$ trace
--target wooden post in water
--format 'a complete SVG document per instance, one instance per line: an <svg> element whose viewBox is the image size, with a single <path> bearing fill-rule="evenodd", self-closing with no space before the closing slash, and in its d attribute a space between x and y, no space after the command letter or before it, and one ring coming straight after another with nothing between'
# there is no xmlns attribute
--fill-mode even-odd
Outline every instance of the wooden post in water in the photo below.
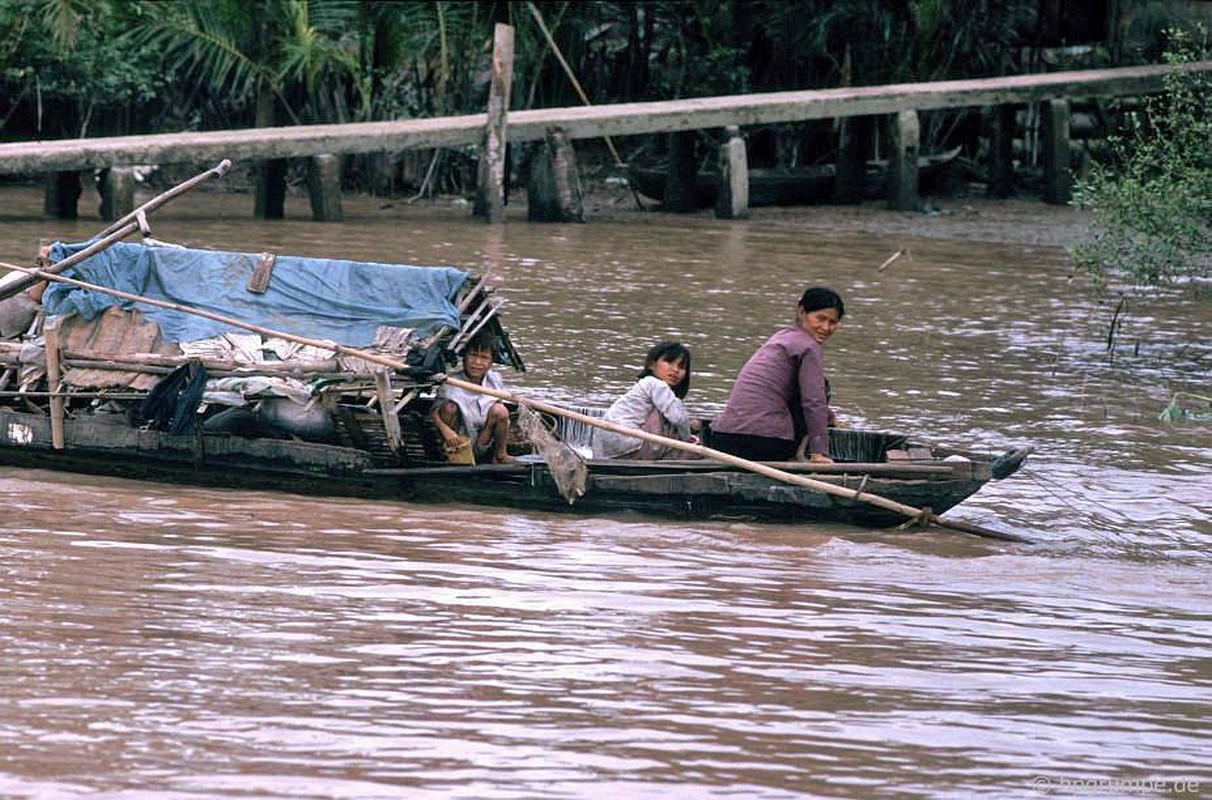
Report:
<svg viewBox="0 0 1212 800"><path fill-rule="evenodd" d="M514 54L514 28L498 22L495 27L491 79L487 111L487 122L481 155L476 200L472 212L477 216L484 216L489 223L504 223L506 182L508 178L507 163L507 119L512 85Z"/></svg>
<svg viewBox="0 0 1212 800"><path fill-rule="evenodd" d="M716 201L716 217L723 219L749 219L749 180L746 145L740 134L739 126L727 126L728 141L719 147L720 187Z"/></svg>
<svg viewBox="0 0 1212 800"><path fill-rule="evenodd" d="M989 163L988 168L989 178L986 188L986 196L997 199L1007 198L1014 193L1013 142L1016 131L1016 106L1004 104L993 107L989 139Z"/></svg>
<svg viewBox="0 0 1212 800"><path fill-rule="evenodd" d="M1068 203L1071 197L1070 145L1070 111L1069 102L1064 99L1053 99L1042 104L1041 127L1041 135L1043 152L1044 182L1044 201L1050 204L1063 205Z"/></svg>
<svg viewBox="0 0 1212 800"><path fill-rule="evenodd" d="M310 159L308 178L309 195L314 221L342 221L343 211L341 193L341 166L339 157L332 154L321 154Z"/></svg>
<svg viewBox="0 0 1212 800"><path fill-rule="evenodd" d="M80 181L80 173L76 171L53 172L47 176L44 200L44 214L62 219L76 219L78 215L77 204L82 192Z"/></svg>
<svg viewBox="0 0 1212 800"><path fill-rule="evenodd" d="M112 167L102 171L98 188L100 193L100 216L102 220L111 221L121 218L131 213L135 206L135 191L136 185L134 169L129 167Z"/></svg>
<svg viewBox="0 0 1212 800"><path fill-rule="evenodd" d="M527 189L527 215L530 222L584 222L583 193L575 151L572 144L561 129L553 129L548 131L544 144L540 147L531 164Z"/></svg>
<svg viewBox="0 0 1212 800"><path fill-rule="evenodd" d="M920 200L918 192L918 157L920 146L920 126L916 110L899 111L893 118L892 147L889 160L888 185L889 191L888 208L904 211L915 211L920 209Z"/></svg>

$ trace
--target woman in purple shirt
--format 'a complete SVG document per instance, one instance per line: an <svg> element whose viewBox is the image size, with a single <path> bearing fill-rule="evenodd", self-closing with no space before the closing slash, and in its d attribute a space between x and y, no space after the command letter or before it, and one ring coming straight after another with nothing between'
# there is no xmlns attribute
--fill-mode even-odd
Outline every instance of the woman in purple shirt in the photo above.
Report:
<svg viewBox="0 0 1212 800"><path fill-rule="evenodd" d="M797 309L797 326L779 329L753 354L741 369L724 409L712 422L710 443L713 448L741 457L761 461L804 460L830 462L828 428L831 421L821 347L835 331L844 314L844 303L837 293L825 287L812 287L804 292ZM805 446L799 450L797 439L805 435Z"/></svg>

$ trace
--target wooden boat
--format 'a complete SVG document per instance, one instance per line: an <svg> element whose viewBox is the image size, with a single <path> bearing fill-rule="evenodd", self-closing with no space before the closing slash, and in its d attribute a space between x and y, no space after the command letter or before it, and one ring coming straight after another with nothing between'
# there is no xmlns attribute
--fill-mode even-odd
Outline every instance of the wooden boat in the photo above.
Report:
<svg viewBox="0 0 1212 800"><path fill-rule="evenodd" d="M367 372L332 353L301 353L298 358L247 358L275 345L268 336L244 342L244 352L200 354L195 342L168 342L176 325L147 318L147 309L108 307L88 320L81 311L41 320L40 335L0 344L0 463L163 481L424 501L462 502L591 513L626 511L687 516L809 521L831 520L866 526L891 526L904 517L853 498L833 496L712 461L638 462L589 461L584 494L569 504L547 466L518 434L514 450L523 463L506 465L448 465L426 419L440 373L423 359L457 350L470 331L487 326L497 331L503 365L522 366L496 313L490 289L466 275L445 299L459 320L429 340L381 335L366 351L400 353L399 342L406 341L409 370ZM780 469L942 514L992 480L1011 474L1023 457L997 458L920 446L894 434L837 429L833 431L835 464L776 464ZM223 406L204 393L175 431L141 411L167 381L190 365L207 376L207 392L222 392L238 382L246 406ZM153 245L117 245L109 251L118 267L97 271L84 262L75 271L91 280L118 279L139 259L154 262L163 250ZM262 256L177 249L172 256L214 260L240 287L254 274ZM266 405L295 403L274 385L286 381L306 388L302 407L318 410L321 424L277 421L267 416ZM232 407L247 407L248 425L240 429L213 424ZM315 268L309 259L279 259L272 280L285 280L278 270ZM564 420L548 416L548 425L570 445L577 444ZM251 304L264 297L244 289Z"/></svg>
<svg viewBox="0 0 1212 800"><path fill-rule="evenodd" d="M826 163L799 168L757 168L749 170L749 203L751 207L831 204L835 202L837 173L836 164ZM662 203L666 193L667 169L632 165L628 171L629 180L639 193ZM926 190L960 154L958 147L944 153L919 158L918 169L919 186ZM860 196L867 201L887 197L887 162L873 162L868 165L860 186ZM697 174L691 197L696 208L714 207L719 188L719 172L702 171Z"/></svg>
<svg viewBox="0 0 1212 800"><path fill-rule="evenodd" d="M522 462L515 465L448 465L426 441L424 415L414 410L402 415L403 448L392 448L380 415L347 397L333 414L339 422L333 435L312 441L302 437L283 438L270 432L253 436L198 430L176 434L131 424L129 409L88 410L74 407L63 424L64 447L55 447L50 414L31 396L29 409L0 409L0 464L196 485L289 491L303 494L464 503L586 513L637 512L688 518L718 518L806 522L833 521L868 527L889 527L906 521L905 517L858 500L829 495L707 460L679 461L589 461L585 494L571 503L564 498L549 467L539 458L526 458L524 444L518 444ZM832 465L778 464L774 466L848 489L876 494L904 504L943 513L973 495L999 472L1003 478L1015 470L1025 455L1019 450L1001 457L937 450L910 444L902 437L875 431L845 431L840 434L887 448L878 461L840 461Z"/></svg>
<svg viewBox="0 0 1212 800"><path fill-rule="evenodd" d="M682 516L840 522L879 527L903 522L906 516L860 499L864 492L939 514L968 498L989 481L1012 474L1026 453L994 456L936 450L885 432L836 429L832 434L835 465L769 464L775 477L711 459L655 462L587 460L580 496L568 493L548 452L529 442L516 424L511 450L521 463L505 465L453 465L447 462L427 416L436 391L463 345L481 329L494 332L500 366L525 369L498 312L500 303L482 279L454 268L377 264L182 248L150 241L116 244L84 259L47 288L24 334L0 342L0 464L172 482L422 501L460 502L591 513L622 511ZM544 427L566 456L585 441L581 412L523 398L513 402L543 411ZM47 255L51 263L68 263L84 246L56 244ZM811 485L788 484L787 475L811 476Z"/></svg>

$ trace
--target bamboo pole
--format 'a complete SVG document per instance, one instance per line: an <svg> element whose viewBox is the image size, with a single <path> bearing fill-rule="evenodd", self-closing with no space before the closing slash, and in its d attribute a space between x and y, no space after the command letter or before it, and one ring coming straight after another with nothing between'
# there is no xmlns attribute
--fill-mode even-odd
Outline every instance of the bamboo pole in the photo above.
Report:
<svg viewBox="0 0 1212 800"><path fill-rule="evenodd" d="M49 393L50 423L53 449L62 450L65 446L64 423L65 403L60 384L62 379L59 319L51 319L44 328L44 347L46 359L46 374Z"/></svg>
<svg viewBox="0 0 1212 800"><path fill-rule="evenodd" d="M86 350L78 351L65 350L62 361L63 366L82 369L94 369L125 372L157 372L168 373L180 365L193 361L200 361L208 372L233 374L246 373L255 368L256 372L289 376L331 375L342 373L335 359L282 362L262 362L254 365L239 361L180 355L176 356L155 354L131 354L126 357L115 357Z"/></svg>
<svg viewBox="0 0 1212 800"><path fill-rule="evenodd" d="M836 476L842 478L879 475L901 478L912 476L922 479L954 477L954 469L949 465L917 464L901 465L884 462L857 462L835 463L813 462L764 462L775 468L792 473L807 473ZM704 459L690 460L674 460L667 459L654 462L644 462L645 472L699 472L716 471L729 466L716 463L707 463ZM634 469L635 462L623 460L614 461L604 460L595 463L595 470L603 472L628 472ZM409 475L415 467L386 467L369 470L375 475ZM492 465L499 468L512 467L517 471L529 470L528 464Z"/></svg>
<svg viewBox="0 0 1212 800"><path fill-rule="evenodd" d="M527 2L528 9L532 15L550 47L585 106L590 106L591 103L571 67L566 60L547 27L539 11L532 2ZM614 158L617 167L623 167L627 164L621 158L613 142L609 136L604 136L604 140Z"/></svg>
<svg viewBox="0 0 1212 800"><path fill-rule="evenodd" d="M590 426L651 442L742 468L782 482L857 501L900 514L912 523L929 524L998 540L1029 543L1031 540L1016 534L989 529L969 523L958 523L943 519L928 509L919 509L881 496L792 473L704 446L614 424L602 419L544 402L447 376L444 382L456 387L578 421ZM0 266L21 271L31 275L136 302L198 316L260 334L333 351L397 370L408 370L410 365L400 360L333 342L283 332L212 312L136 295L35 269L0 262Z"/></svg>
<svg viewBox="0 0 1212 800"><path fill-rule="evenodd" d="M72 397L78 399L140 400L146 398L146 392L131 392L127 393L98 391L90 392L71 392ZM0 397L9 398L44 398L49 399L58 393L48 391L44 392L12 390L0 390Z"/></svg>

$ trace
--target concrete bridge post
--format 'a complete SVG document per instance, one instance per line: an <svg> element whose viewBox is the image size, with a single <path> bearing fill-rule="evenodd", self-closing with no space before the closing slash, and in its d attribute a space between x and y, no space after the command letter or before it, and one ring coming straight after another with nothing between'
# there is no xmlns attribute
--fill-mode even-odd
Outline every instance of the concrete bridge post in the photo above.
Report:
<svg viewBox="0 0 1212 800"><path fill-rule="evenodd" d="M697 192L699 163L696 151L698 132L694 130L681 130L668 134L668 167L662 208L667 211L678 213L692 213L698 210Z"/></svg>
<svg viewBox="0 0 1212 800"><path fill-rule="evenodd" d="M99 215L102 220L109 221L120 219L131 213L135 207L135 191L136 187L135 170L129 167L112 167L101 172L98 184L100 196L100 206Z"/></svg>
<svg viewBox="0 0 1212 800"><path fill-rule="evenodd" d="M860 204L863 199L865 172L866 165L862 145L862 133L870 125L871 117L843 117L838 120L838 150L833 200L838 203L847 204Z"/></svg>
<svg viewBox="0 0 1212 800"><path fill-rule="evenodd" d="M1044 176L1044 201L1050 204L1063 205L1068 203L1071 197L1071 188L1072 172L1070 168L1070 108L1069 101L1065 99L1052 99L1043 104L1041 117Z"/></svg>
<svg viewBox="0 0 1212 800"><path fill-rule="evenodd" d="M322 154L313 157L310 162L308 176L308 189L314 221L342 221L343 211L341 193L341 166L339 157L332 154Z"/></svg>
<svg viewBox="0 0 1212 800"><path fill-rule="evenodd" d="M46 176L44 203L44 214L61 219L75 219L79 216L77 204L82 192L79 171L62 171L51 173Z"/></svg>
<svg viewBox="0 0 1212 800"><path fill-rule="evenodd" d="M285 218L285 208L287 163L287 159L269 159L260 161L256 168L254 207L254 216L259 219L276 220Z"/></svg>
<svg viewBox="0 0 1212 800"><path fill-rule="evenodd" d="M893 118L892 141L893 146L890 154L888 175L889 187L888 208L904 211L915 211L920 209L920 199L918 189L918 158L920 147L920 125L917 112L913 110L899 111Z"/></svg>
<svg viewBox="0 0 1212 800"><path fill-rule="evenodd" d="M717 197L715 213L717 217L723 219L749 219L749 180L746 145L740 134L739 126L729 126L725 129L729 140L719 147L720 188Z"/></svg>
<svg viewBox="0 0 1212 800"><path fill-rule="evenodd" d="M1016 130L1016 106L1004 104L993 107L989 137L988 170L989 178L986 188L986 195L991 198L1000 199L1011 196L1014 191L1013 144Z"/></svg>

